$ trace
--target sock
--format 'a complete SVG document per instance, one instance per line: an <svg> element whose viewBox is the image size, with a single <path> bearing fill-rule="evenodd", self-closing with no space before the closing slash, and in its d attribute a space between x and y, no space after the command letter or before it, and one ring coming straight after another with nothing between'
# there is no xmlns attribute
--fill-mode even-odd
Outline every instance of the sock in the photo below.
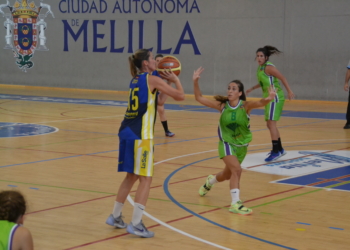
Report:
<svg viewBox="0 0 350 250"><path fill-rule="evenodd" d="M166 132L170 131L168 129L167 119L166 121L161 121L162 124L165 132Z"/></svg>
<svg viewBox="0 0 350 250"><path fill-rule="evenodd" d="M283 147L282 146L281 140L282 139L278 138L278 147L279 151L282 151Z"/></svg>
<svg viewBox="0 0 350 250"><path fill-rule="evenodd" d="M237 189L232 189L230 190L232 199L232 204L234 204L240 200L239 195L240 190L236 188Z"/></svg>
<svg viewBox="0 0 350 250"><path fill-rule="evenodd" d="M278 148L279 143L278 145L278 140L272 140L272 144L273 148L272 151L276 153L280 152L279 151L279 146Z"/></svg>
<svg viewBox="0 0 350 250"><path fill-rule="evenodd" d="M138 225L141 221L143 213L145 209L145 206L141 205L143 204L135 203L134 205L134 209L132 219L132 223L134 226Z"/></svg>
<svg viewBox="0 0 350 250"><path fill-rule="evenodd" d="M123 208L123 205L125 204L115 201L114 208L112 213L114 218L115 218L119 217Z"/></svg>
<svg viewBox="0 0 350 250"><path fill-rule="evenodd" d="M217 180L216 177L216 176L213 177L215 178L210 179L209 183L212 185L219 182Z"/></svg>

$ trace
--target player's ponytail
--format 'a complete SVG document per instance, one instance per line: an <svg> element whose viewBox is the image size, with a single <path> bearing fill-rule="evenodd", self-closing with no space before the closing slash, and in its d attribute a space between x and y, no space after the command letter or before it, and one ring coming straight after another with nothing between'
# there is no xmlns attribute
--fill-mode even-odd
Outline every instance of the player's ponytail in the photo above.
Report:
<svg viewBox="0 0 350 250"><path fill-rule="evenodd" d="M256 53L258 52L262 52L265 56L265 57L269 58L270 56L274 54L279 54L283 52L280 51L275 47L268 45L265 46L261 48L257 49Z"/></svg>
<svg viewBox="0 0 350 250"><path fill-rule="evenodd" d="M218 95L214 96L214 98L215 100L220 102L220 105L227 102L228 101L228 97L219 95Z"/></svg>
<svg viewBox="0 0 350 250"><path fill-rule="evenodd" d="M0 220L6 220L10 222L17 223L18 219L25 214L26 210L26 203L24 198L22 194L16 191L3 191L1 192L0 193Z"/></svg>
<svg viewBox="0 0 350 250"><path fill-rule="evenodd" d="M139 72L140 72L142 68L142 63L144 60L148 60L150 55L150 51L147 49L138 49L134 54L129 57L129 60L130 72L133 77L136 77L138 73Z"/></svg>

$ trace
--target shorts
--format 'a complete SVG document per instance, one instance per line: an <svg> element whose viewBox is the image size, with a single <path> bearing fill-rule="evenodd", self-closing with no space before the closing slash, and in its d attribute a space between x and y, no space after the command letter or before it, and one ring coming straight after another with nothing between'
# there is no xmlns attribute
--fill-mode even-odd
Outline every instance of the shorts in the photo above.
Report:
<svg viewBox="0 0 350 250"><path fill-rule="evenodd" d="M142 140L128 140L120 139L119 149L118 172L126 172L131 173L142 176L153 176L154 166L154 148L152 139Z"/></svg>
<svg viewBox="0 0 350 250"><path fill-rule="evenodd" d="M284 100L279 100L279 102L271 102L265 106L265 121L271 120L274 121L279 121L280 117L282 113L284 104Z"/></svg>
<svg viewBox="0 0 350 250"><path fill-rule="evenodd" d="M219 143L218 149L219 151L219 155L220 159L224 158L226 156L231 155L236 156L239 162L242 163L247 153L247 150L248 146L236 146L230 143L226 142L224 142L220 140Z"/></svg>

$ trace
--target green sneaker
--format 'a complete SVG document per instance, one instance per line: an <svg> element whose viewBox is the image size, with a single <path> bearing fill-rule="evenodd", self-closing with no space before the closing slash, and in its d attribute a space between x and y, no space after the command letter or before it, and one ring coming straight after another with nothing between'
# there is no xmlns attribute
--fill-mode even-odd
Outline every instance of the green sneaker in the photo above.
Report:
<svg viewBox="0 0 350 250"><path fill-rule="evenodd" d="M209 181L214 178L216 178L212 175L209 175L206 180L206 183L202 186L200 187L199 191L199 195L202 196L206 195L214 185L215 184L211 185Z"/></svg>
<svg viewBox="0 0 350 250"><path fill-rule="evenodd" d="M248 208L243 205L242 201L239 201L235 203L230 205L229 211L233 213L236 213L240 215L249 215L253 213L252 209Z"/></svg>

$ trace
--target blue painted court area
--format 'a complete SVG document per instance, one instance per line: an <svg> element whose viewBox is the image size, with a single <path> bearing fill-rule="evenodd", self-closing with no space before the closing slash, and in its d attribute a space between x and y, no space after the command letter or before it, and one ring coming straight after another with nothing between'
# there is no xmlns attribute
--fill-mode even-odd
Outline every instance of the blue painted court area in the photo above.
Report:
<svg viewBox="0 0 350 250"><path fill-rule="evenodd" d="M58 131L58 129L57 128L44 125L33 124L17 123L12 123L0 122L0 138L11 137L16 137L31 136L47 134L52 133Z"/></svg>
<svg viewBox="0 0 350 250"><path fill-rule="evenodd" d="M125 101L104 100L88 99L64 98L51 97L35 96L17 95L5 94L0 94L0 99L29 101L59 103L76 104L97 105L127 107L127 102ZM346 115L343 113L312 112L292 111L284 110L281 116L287 117L310 118L321 119L344 120ZM165 104L165 108L171 110L183 110L201 112L219 112L213 109L204 107L200 105L192 105L170 104ZM250 113L253 115L264 115L264 109L255 109Z"/></svg>
<svg viewBox="0 0 350 250"><path fill-rule="evenodd" d="M346 166L333 169L323 171L315 173L287 179L276 181L276 183L288 184L304 186L307 185L314 187L327 188L346 191L350 191L350 165Z"/></svg>

